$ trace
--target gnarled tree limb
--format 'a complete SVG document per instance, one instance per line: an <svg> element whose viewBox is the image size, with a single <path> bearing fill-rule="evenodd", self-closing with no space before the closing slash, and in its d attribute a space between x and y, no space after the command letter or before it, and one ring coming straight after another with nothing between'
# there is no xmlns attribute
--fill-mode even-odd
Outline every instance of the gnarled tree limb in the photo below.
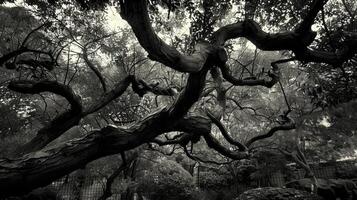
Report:
<svg viewBox="0 0 357 200"><path fill-rule="evenodd" d="M212 39L216 45L222 46L227 40L242 37L247 39L260 49L269 51L282 50L289 50L293 51L297 59L298 60L304 62L317 62L331 64L333 65L340 64L353 57L357 51L357 37L351 37L342 49L337 50L337 53L309 49L308 47L313 41L316 36L315 32L311 31L311 27L318 13L327 1L325 0L315 0L312 5L310 10L301 23L297 25L293 31L289 31L278 33L268 33L262 30L259 24L251 20L247 20L224 26L219 29L213 34Z"/></svg>
<svg viewBox="0 0 357 200"><path fill-rule="evenodd" d="M56 81L50 81L46 80L42 81L22 80L14 80L16 81L11 81L8 86L9 89L18 92L26 94L38 94L44 92L50 92L61 96L65 98L70 103L72 111L81 112L82 109L81 100L79 96L75 94L75 92L69 86L59 83Z"/></svg>
<svg viewBox="0 0 357 200"><path fill-rule="evenodd" d="M79 96L74 93L70 86L64 85L55 81L36 81L26 80L12 81L8 86L11 90L22 93L29 94L38 94L44 92L50 92L65 97L71 106L70 110L66 111L55 118L47 125L39 130L36 136L23 146L19 148L18 153L24 154L30 152L39 150L48 144L79 123L81 119L88 115L97 111L105 106L109 103L123 94L129 86L131 84L141 88L139 95L148 92L152 92L161 95L174 95L174 91L170 93L171 89L166 89L158 87L152 87L142 80L138 80L133 76L128 76L121 81L111 90L104 95L97 101L87 108L83 109ZM134 90L134 92L139 92L138 90Z"/></svg>
<svg viewBox="0 0 357 200"><path fill-rule="evenodd" d="M262 79L238 79L232 76L230 72L229 67L225 65L221 65L220 67L223 76L227 81L236 86L263 86L269 88L273 87L279 80L280 78L280 71L278 67L278 63L279 64L291 61L296 60L296 56L292 58L284 59L275 61L271 63L272 69L272 70L268 72L268 76L270 77L270 80Z"/></svg>
<svg viewBox="0 0 357 200"><path fill-rule="evenodd" d="M224 156L225 156L234 160L239 160L248 158L249 156L248 152L244 152L236 151L234 152L225 147L226 146L221 145L219 141L210 134L207 134L203 136L208 146L209 147L215 150Z"/></svg>
<svg viewBox="0 0 357 200"><path fill-rule="evenodd" d="M181 72L197 72L201 70L206 62L207 59L210 54L215 53L218 49L211 45L207 43L198 43L195 48L195 52L189 56L182 54L173 47L167 44L156 34L151 25L150 19L148 13L147 4L147 0L120 0L121 16L128 22L142 47L147 51L150 59L154 60L166 65L171 68Z"/></svg>
<svg viewBox="0 0 357 200"><path fill-rule="evenodd" d="M99 110L105 106L113 100L121 96L131 84L132 86L133 91L139 95L141 97L145 94L149 92L150 92L156 95L173 96L177 93L176 92L175 90L171 88L165 88L161 87L158 85L149 84L144 81L144 80L136 78L135 76L131 75L129 75L122 80L117 83L113 88L113 89L102 95L100 99L95 102L87 108L85 110L83 113L83 116L93 113Z"/></svg>
<svg viewBox="0 0 357 200"><path fill-rule="evenodd" d="M71 107L68 111L66 111L55 118L48 124L44 127L40 129L35 137L31 139L31 141L19 148L18 153L27 153L33 151L39 150L55 139L61 135L69 129L78 124L81 118L82 108L81 100L79 96L68 86L54 81L49 81L45 80L43 81L21 80L11 81L8 86L9 89L18 92L26 94L39 94L43 92L50 92L59 95L63 97L70 103Z"/></svg>
<svg viewBox="0 0 357 200"><path fill-rule="evenodd" d="M256 136L247 141L245 144L248 148L255 142L263 139L268 138L274 135L275 132L282 130L290 130L295 129L295 124L293 120L287 117L287 122L286 120L283 124L276 126L275 126L268 131L267 133Z"/></svg>
<svg viewBox="0 0 357 200"><path fill-rule="evenodd" d="M241 143L233 139L223 125L219 120L215 118L213 114L207 110L206 112L208 117L210 118L213 123L217 126L224 137L230 144L237 146L240 151L246 151L247 149L247 147Z"/></svg>
<svg viewBox="0 0 357 200"><path fill-rule="evenodd" d="M122 152L135 148L143 144L150 142L156 137L164 132L188 130L200 132L209 130L211 128L201 123L204 118L198 117L189 117L172 124L168 117L168 107L150 115L142 120L138 123L128 128L118 128L109 126L92 132L82 139L74 140L55 148L44 151L40 151L14 160L4 159L0 159L0 197L12 195L18 195L23 194L37 187L44 186L93 160L108 155L116 154Z"/></svg>

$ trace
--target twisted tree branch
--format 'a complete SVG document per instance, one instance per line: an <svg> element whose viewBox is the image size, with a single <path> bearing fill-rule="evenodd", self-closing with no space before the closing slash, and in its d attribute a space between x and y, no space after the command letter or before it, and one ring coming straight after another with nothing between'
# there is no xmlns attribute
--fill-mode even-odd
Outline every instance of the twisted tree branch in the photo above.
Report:
<svg viewBox="0 0 357 200"><path fill-rule="evenodd" d="M207 43L198 43L195 48L195 52L190 56L182 54L173 47L167 44L156 34L151 25L150 19L148 13L147 4L147 0L133 0L129 1L125 0L120 0L120 5L121 13L122 18L128 22L142 47L149 53L148 57L153 60L162 63L175 70L182 72L197 72L201 70L206 62L207 58L212 54L216 53L217 51L221 51L221 48L217 48Z"/></svg>
<svg viewBox="0 0 357 200"><path fill-rule="evenodd" d="M233 139L223 125L219 120L215 118L213 114L209 111L207 109L206 113L207 115L216 126L217 126L224 137L229 143L238 147L240 151L246 151L247 149L247 147L241 143Z"/></svg>
<svg viewBox="0 0 357 200"><path fill-rule="evenodd" d="M46 80L42 81L22 80L14 80L9 83L8 88L11 90L22 93L27 94L38 94L44 92L50 92L61 96L65 98L70 103L72 111L81 112L82 108L81 102L81 98L77 95L75 93L72 89L72 88L66 85L59 83L56 81L50 81Z"/></svg>
<svg viewBox="0 0 357 200"><path fill-rule="evenodd" d="M287 119L286 120L284 123L284 124L276 126L270 129L267 133L256 136L247 141L245 144L248 148L255 142L259 141L260 140L268 138L273 136L275 132L282 130L290 130L295 129L295 125L294 121L286 116Z"/></svg>

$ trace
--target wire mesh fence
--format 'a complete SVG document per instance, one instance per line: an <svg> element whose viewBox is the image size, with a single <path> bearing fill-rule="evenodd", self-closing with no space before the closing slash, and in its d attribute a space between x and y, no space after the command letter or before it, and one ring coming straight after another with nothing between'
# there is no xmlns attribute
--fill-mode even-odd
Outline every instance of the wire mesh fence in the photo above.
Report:
<svg viewBox="0 0 357 200"><path fill-rule="evenodd" d="M101 179L97 177L90 177L86 176L84 180L80 181L75 178L69 178L67 177L56 181L52 183L49 187L55 190L60 198L64 200L96 200L100 198L103 193L105 189L105 185L106 181L104 178ZM343 173L357 169L357 161L342 161L344 162L325 163L321 163L317 165L310 165L317 178L322 178L326 179L335 178L346 178L348 177L343 177ZM281 173L275 173L270 176L269 181L262 181L254 183L250 183L238 184L231 187L238 194L255 187L275 186L278 187L284 186L287 181L285 176ZM297 169L293 172L296 179L300 179L304 177L304 171L301 169ZM113 195L107 199L114 200L121 200L120 195L117 191L113 191Z"/></svg>
<svg viewBox="0 0 357 200"><path fill-rule="evenodd" d="M331 162L315 164L311 164L310 166L316 178L328 179L343 178L350 178L353 176L357 176L357 174L353 174L353 170L357 170L357 161L355 160L349 160L347 161ZM272 183L272 186L276 186L280 187L284 185L289 180L286 180L286 178L283 174L278 172L279 173L272 174L270 177L270 183ZM294 175L294 179L300 179L304 178L305 173L306 172L302 169L297 168L293 173Z"/></svg>

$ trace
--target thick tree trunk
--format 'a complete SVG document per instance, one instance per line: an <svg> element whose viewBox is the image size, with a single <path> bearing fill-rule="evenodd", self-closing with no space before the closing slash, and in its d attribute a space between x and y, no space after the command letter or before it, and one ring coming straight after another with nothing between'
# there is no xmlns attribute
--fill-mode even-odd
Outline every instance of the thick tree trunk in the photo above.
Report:
<svg viewBox="0 0 357 200"><path fill-rule="evenodd" d="M147 117L138 125L125 129L110 127L106 127L100 130L94 131L90 134L82 139L71 141L59 147L45 151L40 151L14 160L4 159L0 159L0 197L12 195L19 195L24 194L38 187L45 186L49 184L53 181L79 168L83 167L89 162L104 156L115 154L136 148L142 144L149 142L162 133L170 131L192 131L198 134L205 134L210 132L210 120L200 117L194 117L177 120L176 123L172 123L168 116L168 111L164 109Z"/></svg>

